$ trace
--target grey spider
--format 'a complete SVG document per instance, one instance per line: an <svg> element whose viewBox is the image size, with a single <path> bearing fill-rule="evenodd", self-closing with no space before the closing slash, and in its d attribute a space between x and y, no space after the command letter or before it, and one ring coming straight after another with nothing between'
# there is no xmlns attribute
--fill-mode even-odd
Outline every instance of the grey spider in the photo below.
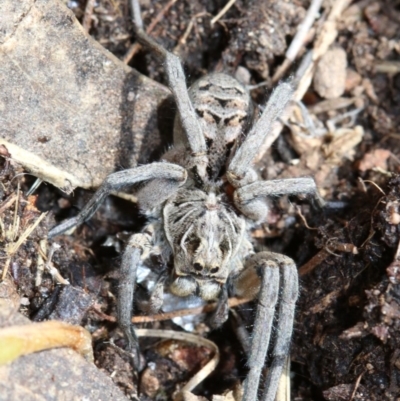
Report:
<svg viewBox="0 0 400 401"><path fill-rule="evenodd" d="M281 83L272 94L264 110L255 124L251 126L253 110L249 91L233 77L220 73L207 74L187 89L180 59L159 45L144 32L138 1L133 0L132 4L137 40L157 55L164 64L169 87L174 97L178 111L174 127L173 148L164 154L161 161L114 173L108 176L92 198L77 216L69 219L52 229L47 236L54 237L89 219L109 193L137 183L143 183L138 195L138 204L148 217L148 223L142 232L132 235L123 254L118 299L118 322L128 340L130 351L138 358L138 345L131 319L137 268L140 262L157 253L165 266L173 266L166 283L170 292L181 297L197 295L204 300L218 300L218 306L213 318L215 327L221 324L228 318L227 295L242 297L259 297L248 363L249 372L245 381L243 401L257 400L259 383L269 346L274 316L277 312L276 340L272 347L272 363L264 384L263 400L274 400L283 366L289 350L294 318L295 305L298 295L298 279L296 265L290 257L270 252L255 252L249 232L255 223L263 221L268 213L266 198L284 195L312 194L321 202L314 180L308 177L278 180L260 181L252 165L260 147L270 133L272 125L286 107L292 96L293 86L290 82ZM161 308L164 277L156 286L149 299L153 309Z"/></svg>

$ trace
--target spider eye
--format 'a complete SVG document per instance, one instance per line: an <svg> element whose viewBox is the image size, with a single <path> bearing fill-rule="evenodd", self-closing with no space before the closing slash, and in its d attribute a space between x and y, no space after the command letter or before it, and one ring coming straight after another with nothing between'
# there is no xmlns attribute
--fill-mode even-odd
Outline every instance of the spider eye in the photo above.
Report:
<svg viewBox="0 0 400 401"><path fill-rule="evenodd" d="M196 271L200 271L204 268L203 267L200 263L194 263L194 264L193 266Z"/></svg>
<svg viewBox="0 0 400 401"><path fill-rule="evenodd" d="M219 271L219 267L217 266L213 268L209 271L213 274L214 274L218 272Z"/></svg>

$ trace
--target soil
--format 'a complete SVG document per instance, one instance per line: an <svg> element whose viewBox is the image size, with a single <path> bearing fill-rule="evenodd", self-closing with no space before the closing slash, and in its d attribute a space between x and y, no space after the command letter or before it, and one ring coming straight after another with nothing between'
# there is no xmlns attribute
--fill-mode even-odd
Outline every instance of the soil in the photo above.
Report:
<svg viewBox="0 0 400 401"><path fill-rule="evenodd" d="M260 247L283 253L293 258L299 267L301 290L291 351L291 388L293 400L335 401L340 400L400 400L400 132L400 2L363 0L354 3L341 15L334 47L344 49L347 60L342 98L357 98L346 107L337 108L331 103L320 112L312 112L330 97L310 87L303 99L317 126L327 127L326 123L357 109L354 119L344 119L323 135L299 136L290 122L279 138L258 164L263 179L314 176L327 204L323 209L306 199L286 198L274 201L268 221L255 229L252 235ZM11 259L10 271L25 302L23 313L35 321L57 317L84 326L93 333L96 365L111 375L115 383L133 400L138 396L137 379L140 383L141 399L165 400L210 357L204 349L187 347L175 341L169 342L141 341L146 366L138 380L127 356L111 343L124 348L125 342L115 322L118 267L124 242L130 233L140 231L145 221L133 204L117 198L109 198L92 219L72 235L56 238L61 248L55 252L52 260L62 276L75 288L75 292L61 287L46 271L39 286L35 286L37 249L33 244L43 238L47 228L76 213L92 195L89 191L77 190L69 198L51 186L41 185L33 197L24 198L21 190L18 213L26 224L41 211L50 211L40 228ZM256 103L264 105L271 88L272 78L284 59L285 52L309 6L307 1L237 1L216 24L209 22L222 8L227 1L143 0L141 6L145 26L149 26L166 6L171 5L151 32L151 36L168 49L173 49L182 59L189 84L208 71L223 71L247 77L251 86L265 81L266 85L251 92ZM232 328L233 318L220 329L210 332L206 322L196 328L220 347L221 361L214 373L195 392L209 398L234 387L246 375L245 354ZM99 0L93 10L90 33L104 46L122 59L134 42L127 1ZM18 176L12 164L4 161L1 174L2 188L0 208L16 192L18 184L24 191L34 182L32 178ZM158 82L165 83L162 67L151 55L139 50L129 64ZM250 330L255 306L246 304L235 309ZM79 19L83 18L86 2L72 1L68 3ZM143 327L183 330L171 321L147 324ZM7 226L13 222L14 207L3 211L3 223ZM300 56L314 45L315 32L311 32ZM290 77L299 65L300 57L282 78ZM329 9L325 1L321 14L324 18ZM330 85L335 87L335 76L329 76ZM339 129L346 129L344 136L338 136Z"/></svg>

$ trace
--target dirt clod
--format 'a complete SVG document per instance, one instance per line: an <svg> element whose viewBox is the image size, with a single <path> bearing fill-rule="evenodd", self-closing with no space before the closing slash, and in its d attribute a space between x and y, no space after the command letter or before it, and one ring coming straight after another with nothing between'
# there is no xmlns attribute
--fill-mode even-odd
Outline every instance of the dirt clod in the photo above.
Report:
<svg viewBox="0 0 400 401"><path fill-rule="evenodd" d="M345 92L346 82L347 55L344 49L340 47L333 47L322 57L318 64L314 77L313 83L315 91L323 98L330 99L339 97Z"/></svg>

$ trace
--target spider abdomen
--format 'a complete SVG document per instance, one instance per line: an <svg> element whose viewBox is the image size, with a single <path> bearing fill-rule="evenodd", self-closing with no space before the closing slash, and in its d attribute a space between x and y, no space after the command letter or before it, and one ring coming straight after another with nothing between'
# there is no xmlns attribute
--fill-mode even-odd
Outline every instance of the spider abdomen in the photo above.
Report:
<svg viewBox="0 0 400 401"><path fill-rule="evenodd" d="M205 76L196 81L189 89L189 96L191 101L207 145L208 167L207 169L210 180L215 180L223 174L223 168L230 157L232 150L236 149L237 142L245 131L253 115L253 106L249 92L245 86L231 76L223 73L213 73ZM175 145L184 141L184 135L180 126L180 121L176 119L174 133L174 141Z"/></svg>

